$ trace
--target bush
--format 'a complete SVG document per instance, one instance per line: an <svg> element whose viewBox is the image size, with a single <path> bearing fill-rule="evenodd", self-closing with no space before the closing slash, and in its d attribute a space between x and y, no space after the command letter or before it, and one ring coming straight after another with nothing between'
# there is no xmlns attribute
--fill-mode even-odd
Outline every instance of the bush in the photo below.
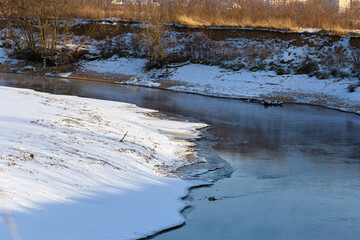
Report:
<svg viewBox="0 0 360 240"><path fill-rule="evenodd" d="M290 74L290 70L288 69L281 68L277 68L275 71L277 75L281 75Z"/></svg>
<svg viewBox="0 0 360 240"><path fill-rule="evenodd" d="M164 37L168 29L168 27L161 22L163 17L160 11L156 9L150 9L148 13L147 11L143 17L143 20L141 26L141 39L144 44L145 48L146 54L149 60L149 67L154 66L161 65L165 64L166 60L165 51L165 41Z"/></svg>
<svg viewBox="0 0 360 240"><path fill-rule="evenodd" d="M7 37L14 43L12 47L14 55L19 58L24 58L30 60L43 62L46 65L58 65L64 63L71 63L77 60L81 55L81 48L87 37L85 36L79 39L75 48L66 47L67 39L69 39L69 22L67 13L71 7L71 0L3 0L0 4L0 9L7 23L7 29L11 34ZM89 29L91 32L93 29Z"/></svg>
<svg viewBox="0 0 360 240"><path fill-rule="evenodd" d="M66 19L63 14L64 9L68 6L68 0L14 0L10 1L4 1L1 7L4 14L8 22L11 23L9 26L14 35L13 38L16 44L16 50L22 52L23 56L35 60L41 60L45 62L51 62L55 56L58 50L58 46L60 30L61 25L66 25ZM15 30L20 28L20 32Z"/></svg>
<svg viewBox="0 0 360 240"><path fill-rule="evenodd" d="M317 70L319 69L318 64L314 62L309 58L308 57L304 59L304 60L300 65L295 71L296 74L312 74Z"/></svg>
<svg viewBox="0 0 360 240"><path fill-rule="evenodd" d="M357 73L360 73L360 51L358 48L357 50L353 50L350 55L350 60L353 66L353 71Z"/></svg>

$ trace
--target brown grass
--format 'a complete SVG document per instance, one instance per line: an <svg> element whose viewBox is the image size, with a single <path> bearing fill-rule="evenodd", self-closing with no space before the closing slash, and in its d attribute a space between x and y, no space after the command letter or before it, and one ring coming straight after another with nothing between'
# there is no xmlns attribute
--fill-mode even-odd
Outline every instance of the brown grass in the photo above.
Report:
<svg viewBox="0 0 360 240"><path fill-rule="evenodd" d="M176 23L184 25L197 26L227 26L269 28L295 30L301 28L317 28L336 31L340 33L343 31L348 32L348 30L360 29L360 1L352 5L352 7L344 12L339 12L328 0L284 1L279 0L276 5L269 5L263 0L230 0L228 4L224 4L222 0L200 0L187 2L186 0L160 0L160 5L142 4L132 4L120 5L110 4L109 0L76 0L67 2L67 6L62 9L62 14L69 18L88 18L92 19L109 18L113 17L128 20L133 20L140 21L147 15L152 12L161 12L162 17L161 21L165 23ZM0 6L7 2L30 2L36 0L0 0ZM6 15L9 10L3 7L2 13Z"/></svg>
<svg viewBox="0 0 360 240"><path fill-rule="evenodd" d="M338 31L343 30L356 29L360 29L360 3L353 4L351 8L344 12L338 12L334 6L326 0L309 0L304 2L296 1L289 2L281 1L275 5L270 5L261 0L233 0L228 4L224 5L223 1L215 0L205 0L191 1L194 3L186 4L181 0L175 2L161 1L159 6L136 4L121 5L107 4L105 0L96 1L90 0L81 0L70 3L74 5L67 13L68 17L89 18L95 19L113 17L130 20L141 20L144 14L147 14L155 9L161 12L163 22L194 26L222 26L255 27L283 29L314 28L329 29Z"/></svg>

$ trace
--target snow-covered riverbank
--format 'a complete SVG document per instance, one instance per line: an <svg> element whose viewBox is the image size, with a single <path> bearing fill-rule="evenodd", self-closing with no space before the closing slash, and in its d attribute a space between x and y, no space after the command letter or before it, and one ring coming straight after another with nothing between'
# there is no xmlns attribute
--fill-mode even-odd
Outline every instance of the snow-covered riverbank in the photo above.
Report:
<svg viewBox="0 0 360 240"><path fill-rule="evenodd" d="M173 174L177 167L189 164L187 155L192 153L193 143L182 140L198 138L200 133L197 129L207 126L203 124L154 118L154 111L123 103L81 98L70 96L59 96L12 88L0 87L0 167L1 205L5 213L14 217L21 239L113 239L129 239L143 237L163 229L178 225L185 222L179 211L187 205L180 198L187 194L187 188L199 183L175 178ZM8 239L11 235L4 221L0 223L0 239ZM86 209L81 203L85 201ZM112 199L108 196L117 196Z"/></svg>
<svg viewBox="0 0 360 240"><path fill-rule="evenodd" d="M358 84L359 80L355 78L338 78L320 79L303 74L299 75L287 74L289 75L278 75L272 71L261 71L253 72L245 69L236 71L221 68L217 66L210 66L198 64L189 64L156 70L144 71L146 60L143 59L113 58L106 60L99 60L83 63L80 72L90 75L95 73L98 74L112 74L113 79L116 79L116 74L121 75L123 80L126 74L129 80L119 81L120 84L129 84L153 87L158 87L172 90L203 94L208 95L222 97L257 99L275 100L294 103L300 103L317 105L345 111L354 112L360 114L360 87L356 87L353 92L349 92L349 86Z"/></svg>
<svg viewBox="0 0 360 240"><path fill-rule="evenodd" d="M99 23L101 27L105 26L109 28L106 34L83 36L84 32L78 30L91 26L92 21L88 19L78 19L73 24L75 36L59 44L64 49L75 56L78 61L71 66L67 60L61 61L60 54L54 61L57 67L37 62L12 59L21 55L16 48L17 44L5 30L0 31L0 71L35 74L60 77L85 78L93 80L103 80L127 84L137 85L223 97L239 98L309 104L317 105L360 114L360 38L356 35L339 36L306 30L301 33L279 32L257 29L200 29L196 30L169 28L162 38L164 56L171 64L158 69L145 70L159 65L146 64L147 60L155 50L144 40L139 23L124 22L118 19L106 19Z"/></svg>

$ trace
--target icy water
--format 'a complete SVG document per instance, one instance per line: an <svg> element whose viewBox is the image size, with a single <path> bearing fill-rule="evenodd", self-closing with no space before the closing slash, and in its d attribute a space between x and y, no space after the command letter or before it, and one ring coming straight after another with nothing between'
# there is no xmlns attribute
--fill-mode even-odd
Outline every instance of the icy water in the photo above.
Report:
<svg viewBox="0 0 360 240"><path fill-rule="evenodd" d="M286 104L282 107L272 107L266 108L262 105L227 99L222 99L137 87L113 85L114 84L62 80L7 74L0 74L0 85L7 86L29 88L50 93L65 94L135 103L140 106L159 110L163 112L182 116L205 122L212 126L206 131L218 138L214 150L233 167L234 171L231 177L219 180L212 186L192 190L188 199L193 207L185 211L186 225L178 229L154 236L154 239L309 239L360 239L360 116L311 106Z"/></svg>

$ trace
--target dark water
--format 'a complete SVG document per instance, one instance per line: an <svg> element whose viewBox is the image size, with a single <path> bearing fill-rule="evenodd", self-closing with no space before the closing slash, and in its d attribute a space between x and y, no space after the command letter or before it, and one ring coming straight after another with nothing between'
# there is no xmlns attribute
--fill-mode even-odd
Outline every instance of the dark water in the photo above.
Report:
<svg viewBox="0 0 360 240"><path fill-rule="evenodd" d="M89 82L72 81L7 74L0 74L0 85L27 88L58 94L64 94L134 103L140 106L159 110L166 113L175 114L205 122L212 125L207 131L220 139L214 148L220 157L228 161L235 170L231 177L219 180L213 186L193 190L188 199L194 207L185 213L187 223L184 227L156 236L155 239L360 239L360 116L316 107L286 104L282 107L274 107L266 108L262 105L234 100L213 98L146 88Z"/></svg>

